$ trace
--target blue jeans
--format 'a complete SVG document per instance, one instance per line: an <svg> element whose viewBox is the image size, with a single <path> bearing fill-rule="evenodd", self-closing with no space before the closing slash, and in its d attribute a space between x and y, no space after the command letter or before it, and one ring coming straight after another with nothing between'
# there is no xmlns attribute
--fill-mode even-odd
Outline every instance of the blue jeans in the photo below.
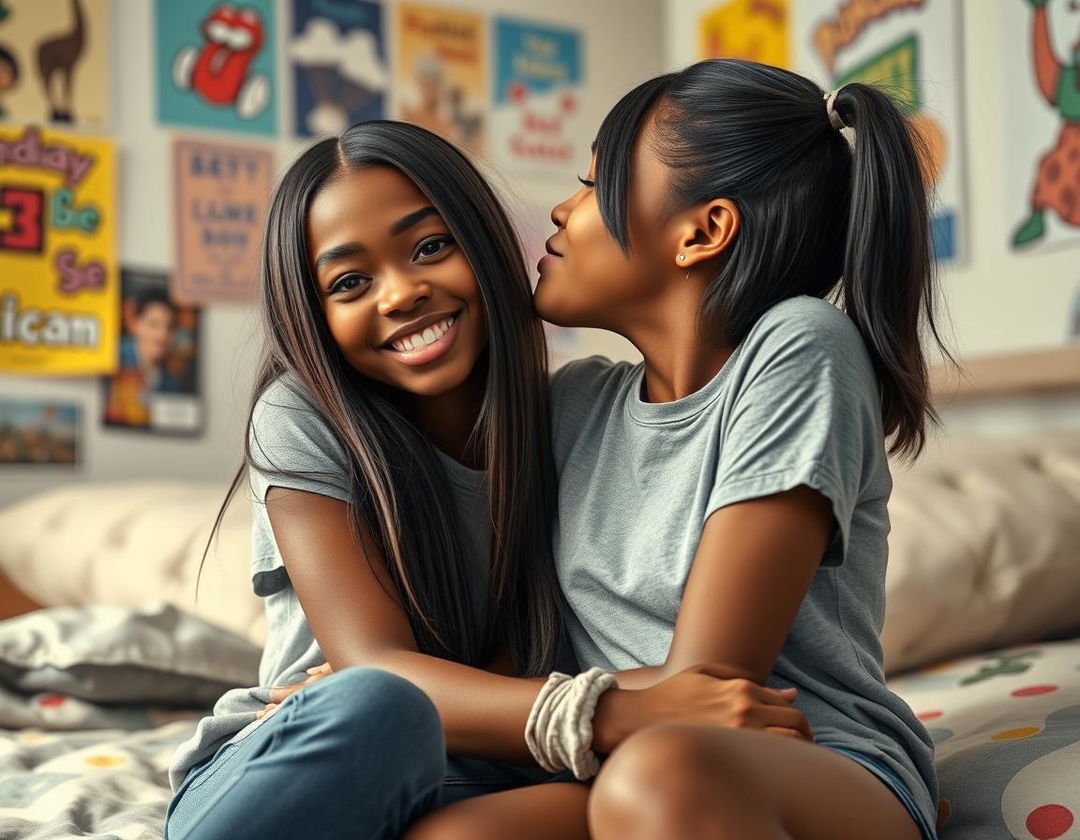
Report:
<svg viewBox="0 0 1080 840"><path fill-rule="evenodd" d="M221 747L211 760L192 769L174 796L166 820L167 840L195 838L354 838L358 840L396 840L413 821L434 808L477 795L569 777L477 759L447 759L441 722L432 701L409 681L379 669L349 667L289 697L272 716L241 741Z"/></svg>

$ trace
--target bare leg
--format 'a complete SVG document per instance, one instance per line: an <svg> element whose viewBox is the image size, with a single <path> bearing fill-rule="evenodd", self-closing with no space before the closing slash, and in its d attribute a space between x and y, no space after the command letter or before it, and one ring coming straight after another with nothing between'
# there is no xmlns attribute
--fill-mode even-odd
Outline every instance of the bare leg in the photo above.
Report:
<svg viewBox="0 0 1080 840"><path fill-rule="evenodd" d="M402 840L504 840L511 837L515 840L587 840L586 813L587 786L575 783L547 783L491 794L457 802L429 814L414 824Z"/></svg>
<svg viewBox="0 0 1080 840"><path fill-rule="evenodd" d="M598 776L589 801L589 827L595 840L678 840L694 838L778 840L920 840L919 828L899 799L876 776L846 756L807 742L758 731L705 727L666 725L647 729L628 739L612 754Z"/></svg>

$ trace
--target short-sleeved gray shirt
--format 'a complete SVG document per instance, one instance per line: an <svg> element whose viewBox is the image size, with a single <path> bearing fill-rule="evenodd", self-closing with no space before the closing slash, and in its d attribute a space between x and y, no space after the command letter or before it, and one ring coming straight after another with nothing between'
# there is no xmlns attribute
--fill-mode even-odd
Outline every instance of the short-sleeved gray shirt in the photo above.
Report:
<svg viewBox="0 0 1080 840"><path fill-rule="evenodd" d="M886 458L877 383L865 346L851 319L826 301L800 296L778 304L762 316L716 376L701 391L670 403L648 403L642 399L643 367L595 357L567 364L553 378L553 422L555 455L560 478L556 561L561 587L569 603L568 628L580 665L617 670L663 665L670 648L678 609L706 519L720 507L809 484L830 500L838 526L771 674L769 686L798 688L797 704L814 728L816 741L849 747L885 761L911 789L930 826L936 822L936 785L931 738L906 704L884 686L879 635L883 621L889 521L886 507L892 484Z"/></svg>
<svg viewBox="0 0 1080 840"><path fill-rule="evenodd" d="M306 676L306 669L325 662L289 578L276 544L265 504L266 493L272 485L305 491L349 502L347 454L322 416L310 403L302 383L287 375L270 384L257 401L248 435L255 464L248 470L253 506L252 555L252 581L255 593L264 599L268 631L260 666L259 686L230 690L218 700L211 715L201 720L193 737L178 748L170 768L170 781L175 791L189 770L223 745L244 738L262 723L254 714L267 704L271 687L301 682ZM469 469L439 452L455 500L476 605L482 609L487 590L489 539L486 473ZM303 476L280 476L277 471L303 471Z"/></svg>

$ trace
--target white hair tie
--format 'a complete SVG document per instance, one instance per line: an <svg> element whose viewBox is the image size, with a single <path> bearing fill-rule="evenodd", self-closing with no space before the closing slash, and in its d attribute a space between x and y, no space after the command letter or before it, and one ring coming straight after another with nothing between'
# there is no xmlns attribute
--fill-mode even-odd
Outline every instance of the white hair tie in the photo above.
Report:
<svg viewBox="0 0 1080 840"><path fill-rule="evenodd" d="M835 101L840 89L837 89L830 92L826 92L823 97L826 102L826 110L831 126L838 131L846 127L841 117L835 110Z"/></svg>

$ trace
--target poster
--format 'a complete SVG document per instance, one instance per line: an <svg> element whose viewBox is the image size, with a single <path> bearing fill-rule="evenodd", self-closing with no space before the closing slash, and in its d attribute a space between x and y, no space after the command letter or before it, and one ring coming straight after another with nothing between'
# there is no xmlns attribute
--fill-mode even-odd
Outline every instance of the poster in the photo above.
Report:
<svg viewBox="0 0 1080 840"><path fill-rule="evenodd" d="M506 167L539 173L574 174L588 168L590 138L585 135L583 91L583 60L580 34L574 31L498 18L495 23L494 99L495 105L491 120L492 149Z"/></svg>
<svg viewBox="0 0 1080 840"><path fill-rule="evenodd" d="M786 68L790 66L790 0L730 0L701 15L699 22L698 55L700 59L729 58L748 60Z"/></svg>
<svg viewBox="0 0 1080 840"><path fill-rule="evenodd" d="M262 232L271 192L272 166L270 151L262 149L180 138L173 143L175 237L175 273L171 292L176 300L188 305L215 302L251 303L255 298Z"/></svg>
<svg viewBox="0 0 1080 840"><path fill-rule="evenodd" d="M0 127L0 371L40 375L87 375L111 371L115 365L118 291L116 276L114 149L109 141L29 127Z"/></svg>
<svg viewBox="0 0 1080 840"><path fill-rule="evenodd" d="M339 134L355 122L383 118L386 114L385 100L389 89L389 70L387 66L381 6L377 2L330 0L294 0L292 37L287 50L293 69L294 97L295 102L294 129L297 135Z"/></svg>
<svg viewBox="0 0 1080 840"><path fill-rule="evenodd" d="M0 3L0 118L25 122L74 124L101 126L108 122L108 77L109 33L108 0L8 0Z"/></svg>
<svg viewBox="0 0 1080 840"><path fill-rule="evenodd" d="M1001 90L1006 118L1003 128L1007 166L1003 168L1007 234L1011 248L1025 252L1080 245L1080 5L1069 0L1051 0L1039 8L1027 3L1001 4L1003 43L997 60L1002 72Z"/></svg>
<svg viewBox="0 0 1080 840"><path fill-rule="evenodd" d="M485 20L482 15L474 12L412 3L399 3L395 6L397 41L395 64L396 110L399 117L437 133L474 154L485 152L485 104L487 100L487 53Z"/></svg>
<svg viewBox="0 0 1080 840"><path fill-rule="evenodd" d="M934 253L939 262L962 261L965 238L965 174L963 164L963 109L961 5L953 0L801 0L794 11L802 58L800 65L827 90L853 82L875 83L889 91L900 104L926 142L931 154L928 176L934 199L932 226Z"/></svg>
<svg viewBox="0 0 1080 840"><path fill-rule="evenodd" d="M199 309L180 306L170 297L168 276L163 273L125 269L121 271L120 337L117 371L103 379L104 425L191 436L202 430L202 407L199 395Z"/></svg>
<svg viewBox="0 0 1080 840"><path fill-rule="evenodd" d="M276 33L273 0L247 0L241 5L215 0L155 0L157 117L162 123L270 135L277 133Z"/></svg>
<svg viewBox="0 0 1080 840"><path fill-rule="evenodd" d="M0 397L0 465L60 464L75 465L80 461L79 433L81 422L81 410L79 404L35 400L13 399Z"/></svg>

